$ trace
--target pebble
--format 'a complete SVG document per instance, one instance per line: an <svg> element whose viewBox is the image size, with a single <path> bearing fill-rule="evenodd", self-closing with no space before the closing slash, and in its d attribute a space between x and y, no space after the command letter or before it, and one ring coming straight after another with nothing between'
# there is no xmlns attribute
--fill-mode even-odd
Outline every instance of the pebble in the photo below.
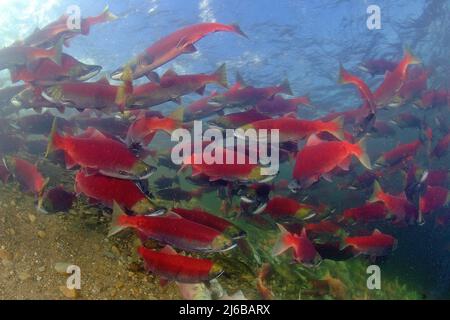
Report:
<svg viewBox="0 0 450 320"><path fill-rule="evenodd" d="M46 233L44 231L40 230L37 232L38 237L42 239L46 237Z"/></svg>
<svg viewBox="0 0 450 320"><path fill-rule="evenodd" d="M34 223L36 220L36 216L32 214L29 214L28 217L31 223Z"/></svg>
<svg viewBox="0 0 450 320"><path fill-rule="evenodd" d="M40 272L44 272L45 270L45 266L41 266L43 267L39 267L38 270Z"/></svg>
<svg viewBox="0 0 450 320"><path fill-rule="evenodd" d="M12 254L4 249L0 249L0 260L6 260L11 261L13 258Z"/></svg>
<svg viewBox="0 0 450 320"><path fill-rule="evenodd" d="M61 274L67 274L67 271L68 267L72 265L71 263L59 262L57 263L56 263L54 267L57 272Z"/></svg>
<svg viewBox="0 0 450 320"><path fill-rule="evenodd" d="M63 294L66 297L71 299L75 299L79 297L80 293L79 290L74 289L70 289L65 286L60 286L59 289Z"/></svg>
<svg viewBox="0 0 450 320"><path fill-rule="evenodd" d="M18 273L18 277L21 281L25 281L27 280L31 277L30 274L29 274L26 272L20 272Z"/></svg>

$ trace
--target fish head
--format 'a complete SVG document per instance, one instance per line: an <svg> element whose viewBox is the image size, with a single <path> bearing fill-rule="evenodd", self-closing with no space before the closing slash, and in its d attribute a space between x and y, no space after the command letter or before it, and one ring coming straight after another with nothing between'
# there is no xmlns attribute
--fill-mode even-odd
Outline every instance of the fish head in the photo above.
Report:
<svg viewBox="0 0 450 320"><path fill-rule="evenodd" d="M216 263L214 263L211 267L209 271L209 278L210 280L215 279L222 275L224 271L222 266Z"/></svg>
<svg viewBox="0 0 450 320"><path fill-rule="evenodd" d="M213 252L222 252L227 251L235 247L236 243L226 235L224 234L219 234L219 235L215 237L211 244L211 248Z"/></svg>
<svg viewBox="0 0 450 320"><path fill-rule="evenodd" d="M154 210L154 207L150 200L148 198L144 198L134 204L132 208L130 208L131 211L139 215L140 214L145 214L149 212Z"/></svg>
<svg viewBox="0 0 450 320"><path fill-rule="evenodd" d="M139 180L143 180L147 179L156 172L156 167L154 167L142 161L138 161L132 168L131 171L132 175L139 179Z"/></svg>
<svg viewBox="0 0 450 320"><path fill-rule="evenodd" d="M44 89L42 92L42 97L46 99L48 101L52 103L58 103L62 101L63 101L64 97L62 87L61 85L56 85Z"/></svg>
<svg viewBox="0 0 450 320"><path fill-rule="evenodd" d="M86 81L92 78L98 74L101 71L102 67L97 65L96 65L79 64L70 69L69 76L71 79L76 79L80 81Z"/></svg>

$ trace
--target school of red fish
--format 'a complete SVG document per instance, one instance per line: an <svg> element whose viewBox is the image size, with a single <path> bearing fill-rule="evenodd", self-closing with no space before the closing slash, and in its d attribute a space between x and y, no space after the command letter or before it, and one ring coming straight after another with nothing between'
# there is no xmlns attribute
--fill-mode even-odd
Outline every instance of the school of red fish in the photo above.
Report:
<svg viewBox="0 0 450 320"><path fill-rule="evenodd" d="M222 64L212 73L180 75L171 70L158 75L158 68L182 55L196 52L195 43L212 33L227 32L246 38L246 34L236 25L203 23L187 26L163 37L110 75L114 85L105 77L95 82L89 81L101 71L102 66L85 64L61 51L73 37L89 34L97 23L110 23L117 19L107 8L100 15L83 19L80 30L68 29L65 16L34 32L26 38L0 50L0 70L9 69L12 83L24 83L1 89L0 152L3 162L0 166L0 177L3 182L17 181L24 191L35 196L38 210L44 212L68 211L78 197L83 196L93 203L113 210L109 237L129 228L135 230L143 244L138 250L147 270L167 281L185 284L211 281L226 271L207 254L232 250L247 238L244 228L239 227L238 219L257 224L263 216L279 234L279 239L273 246L273 256L289 255L295 263L314 268L324 259L345 260L362 254L373 259L390 255L397 246L396 234L387 234L375 227L388 225L400 228L428 223L443 227L450 223L450 193L448 187L448 153L450 142L447 112L450 104L450 90L429 88L427 79L434 73L406 48L400 61L393 62L379 59L363 62L353 74L340 65L337 80L343 86L353 86L362 101L358 107L312 119L299 119L299 110L315 108L308 96L295 97L287 80L271 87L260 88L249 85L238 74L235 85L228 86L226 66ZM191 129L193 120L202 119L216 129L278 129L280 138L280 162L291 170L291 181L277 178L271 182L257 173L261 166L257 164L193 164L182 167L193 172L187 178L195 189L185 190L172 178L160 178L152 186L147 179L162 167L181 172L180 167L171 163L170 154L149 147L157 133L166 133L166 137L179 128ZM74 172L74 193L41 175L36 164L20 157L18 152L25 152L38 161L52 161ZM229 210L232 197L240 199L239 206L231 208L239 213L232 218L224 212L207 212L202 208L188 209L177 206L177 201L187 201L218 190L217 196ZM204 95L206 86L217 86L216 90L187 106L179 107L168 116L152 108L168 102L181 104L183 96L193 94ZM314 193L328 183L345 196L339 208L332 207L325 199ZM381 85L371 89L357 73L380 77ZM165 248L157 251L144 246L147 239L158 241ZM401 130L408 130L414 138L407 141L397 139ZM157 199L173 200L174 207L162 207ZM201 254L202 258L177 253L174 249ZM18 117L18 111L33 108L33 114ZM147 78L145 83L134 86L134 79ZM158 165L148 165L149 157ZM33 134L41 139L28 139Z"/></svg>

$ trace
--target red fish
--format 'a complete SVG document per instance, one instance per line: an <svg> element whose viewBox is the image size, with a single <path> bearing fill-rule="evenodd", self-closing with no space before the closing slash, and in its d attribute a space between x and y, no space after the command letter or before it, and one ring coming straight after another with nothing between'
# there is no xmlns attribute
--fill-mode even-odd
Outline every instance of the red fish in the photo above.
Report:
<svg viewBox="0 0 450 320"><path fill-rule="evenodd" d="M322 260L311 241L309 240L305 229L302 230L300 235L289 233L281 224L277 224L281 232L280 237L274 247L272 253L273 256L277 256L281 254L287 250L291 248L293 249L293 257L295 261L302 264L306 266L317 266Z"/></svg>
<svg viewBox="0 0 450 320"><path fill-rule="evenodd" d="M375 181L374 186L374 191L372 196L369 202L382 202L388 210L389 214L395 216L394 223L396 224L401 223L405 221L409 223L416 221L418 217L418 212L414 205L407 200L405 193L400 194L395 196L384 192L381 187L377 181Z"/></svg>
<svg viewBox="0 0 450 320"><path fill-rule="evenodd" d="M75 179L75 192L83 194L90 198L98 201L111 208L113 207L113 201L117 202L120 206L125 208L130 211L139 214L143 214L155 211L155 206L145 193L143 193L134 181L113 178L97 174L92 174L88 173L83 170L77 172Z"/></svg>
<svg viewBox="0 0 450 320"><path fill-rule="evenodd" d="M208 116L222 110L224 106L220 104L210 102L211 99L219 94L215 90L211 95L195 101L186 107L185 112L185 116L190 120Z"/></svg>
<svg viewBox="0 0 450 320"><path fill-rule="evenodd" d="M9 157L2 159L8 171L12 172L15 178L19 183L23 189L34 194L38 201L37 207L40 209L42 208L42 198L45 188L49 182L49 178L44 178L37 168L37 166L25 160L21 159L17 157Z"/></svg>
<svg viewBox="0 0 450 320"><path fill-rule="evenodd" d="M183 75L177 75L174 71L170 70L165 73L160 80L161 87L167 88L171 88L176 91L178 96L181 96L187 93L193 92L197 92L198 94L203 95L206 85L214 83L220 85L225 88L228 88L228 83L226 69L226 65L222 64L213 74L209 75L205 74Z"/></svg>
<svg viewBox="0 0 450 320"><path fill-rule="evenodd" d="M42 96L48 101L61 106L73 108L80 110L89 109L97 109L107 111L124 111L127 105L127 101L133 92L133 87L131 79L131 72L128 68L128 72L124 72L123 84L119 86L111 85L107 78L103 78L96 82L65 82L55 85L43 89Z"/></svg>
<svg viewBox="0 0 450 320"><path fill-rule="evenodd" d="M53 84L58 81L66 81L71 80L86 81L98 74L102 68L101 66L93 65L87 65L64 53L62 57L61 65L56 64L55 62L49 59L44 59L36 62L36 65L29 68L26 66L19 67L11 70L11 81L14 83L19 81L32 82L38 85L44 85Z"/></svg>
<svg viewBox="0 0 450 320"><path fill-rule="evenodd" d="M156 42L150 47L126 64L132 68L133 72L133 78L138 79L146 75L150 78L154 77L150 74L153 70L161 66L183 54L187 54L196 52L195 43L210 33L219 32L232 32L240 35L245 36L241 29L236 25L226 25L218 23L200 23L180 29ZM123 69L122 67L115 71L111 75L113 79L120 79Z"/></svg>
<svg viewBox="0 0 450 320"><path fill-rule="evenodd" d="M119 206L115 203L114 210L109 236L114 235L126 228L131 228L136 229L143 240L151 239L172 245L183 250L203 252L222 252L231 249L236 245L228 236L217 230L209 227L178 216L129 216L123 213Z"/></svg>
<svg viewBox="0 0 450 320"><path fill-rule="evenodd" d="M289 99L285 99L279 96L275 96L273 99L262 101L256 105L256 110L264 114L272 116L285 115L291 113L296 113L298 110L298 106L301 105L310 106L311 104L310 98L306 96Z"/></svg>
<svg viewBox="0 0 450 320"><path fill-rule="evenodd" d="M419 64L421 62L408 51L406 50L403 58L397 66L392 72L387 72L385 78L383 82L374 93L374 96L376 104L379 108L383 108L389 106L393 99L398 93L401 88L404 84L407 78L407 74L408 66L415 64Z"/></svg>
<svg viewBox="0 0 450 320"><path fill-rule="evenodd" d="M214 229L219 231L235 240L245 237L246 233L238 227L230 222L224 219L210 213L200 210L196 209L192 210L180 208L175 208L171 210L171 211L184 218L203 225Z"/></svg>
<svg viewBox="0 0 450 320"><path fill-rule="evenodd" d="M430 72L427 70L421 68L417 69L410 70L416 72L408 72L408 79L403 85L399 91L398 96L394 100L394 102L390 105L397 106L402 105L409 101L421 96L421 93L427 89L427 83Z"/></svg>
<svg viewBox="0 0 450 320"><path fill-rule="evenodd" d="M36 47L42 47L49 48L62 39L68 45L68 40L80 34L89 35L90 29L93 25L112 21L118 18L110 12L108 6L107 6L101 14L97 16L85 18L80 21L80 29L72 29L68 23L70 18L67 14L63 15L57 20L40 29L35 29L37 30L23 41L25 45Z"/></svg>
<svg viewBox="0 0 450 320"><path fill-rule="evenodd" d="M450 133L449 133L439 140L439 141L432 152L432 155L435 157L439 158L443 157L447 154L450 144Z"/></svg>
<svg viewBox="0 0 450 320"><path fill-rule="evenodd" d="M61 135L56 132L56 122L55 122L51 133L47 150L47 156L51 151L60 150L64 151L67 168L72 168L77 165L94 170L98 170L101 173L113 177L128 179L143 180L148 178L153 172L153 168L137 158L124 144L118 141L107 137L97 130L93 128L89 128L80 136Z"/></svg>
<svg viewBox="0 0 450 320"><path fill-rule="evenodd" d="M443 187L437 186L427 186L425 194L420 197L419 202L419 209L421 214L427 214L431 212L439 209L446 205L450 200L450 194L448 189Z"/></svg>
<svg viewBox="0 0 450 320"><path fill-rule="evenodd" d="M369 60L359 65L359 69L365 72L369 73L373 76L378 75L385 75L387 71L391 72L394 71L398 64L397 62L390 61L383 59L372 59L374 60Z"/></svg>
<svg viewBox="0 0 450 320"><path fill-rule="evenodd" d="M151 117L146 117L144 113L143 115L138 117L130 126L127 133L126 142L128 146L130 146L137 143L137 144L148 145L153 139L155 135L158 131L163 131L170 134L175 130L182 127L183 113L184 109L178 109L167 118Z"/></svg>
<svg viewBox="0 0 450 320"><path fill-rule="evenodd" d="M410 159L414 158L419 150L419 148L424 144L419 140L412 141L414 142L399 145L393 149L383 154L376 162L377 165L384 166L394 166L400 163Z"/></svg>
<svg viewBox="0 0 450 320"><path fill-rule="evenodd" d="M247 111L229 114L215 119L212 122L217 125L224 128L231 129L240 127L249 123L255 122L257 121L270 119L269 117L261 113L255 109L251 109Z"/></svg>
<svg viewBox="0 0 450 320"><path fill-rule="evenodd" d="M337 233L341 230L340 226L334 222L330 220L323 220L317 223L310 223L306 224L304 228L305 228L309 235L310 234L328 234L333 235Z"/></svg>
<svg viewBox="0 0 450 320"><path fill-rule="evenodd" d="M210 260L204 259L200 259L179 255L175 255L171 252L169 253L159 252L140 246L138 250L139 255L144 259L146 269L151 272L166 279L184 283L195 283L212 280L219 277L223 272L222 267Z"/></svg>
<svg viewBox="0 0 450 320"><path fill-rule="evenodd" d="M50 59L60 66L61 62L61 58L62 42L53 48L48 50L40 48L31 47L27 46L12 46L4 48L0 50L0 70L9 69L13 70L17 67L24 66L29 66L33 63L41 59L47 58Z"/></svg>
<svg viewBox="0 0 450 320"><path fill-rule="evenodd" d="M228 91L224 93L211 98L211 101L217 103L228 106L232 106L236 105L241 106L253 106L264 100L270 99L277 95L282 93L289 95L293 95L290 86L289 81L285 80L284 82L277 86L272 87L260 88L256 88L252 86L241 86L239 83L234 86Z"/></svg>
<svg viewBox="0 0 450 320"><path fill-rule="evenodd" d="M375 113L376 108L375 101L373 94L367 84L363 80L356 76L351 74L343 68L342 64L340 67L339 83L344 84L353 84L358 89L360 94L364 101L366 101L372 113Z"/></svg>
<svg viewBox="0 0 450 320"><path fill-rule="evenodd" d="M365 151L364 140L362 140L357 144L352 144L346 141L322 141L315 136L311 136L308 141L305 147L297 154L295 166L293 172L293 178L300 182L300 185L305 188L316 182L322 177L330 180L330 174L335 168L339 167L348 171L352 156L356 156L366 168L371 169L370 161Z"/></svg>
<svg viewBox="0 0 450 320"><path fill-rule="evenodd" d="M389 212L383 202L375 202L371 203L368 203L360 207L353 208L345 210L343 214L344 221L351 221L356 222L367 223L375 221L385 220L387 217Z"/></svg>
<svg viewBox="0 0 450 320"><path fill-rule="evenodd" d="M373 257L377 257L389 255L392 251L396 249L397 245L397 240L393 237L389 235L381 233L379 230L375 230L370 236L365 236L349 237L345 238L345 244L353 247L357 254L361 254L368 255Z"/></svg>
<svg viewBox="0 0 450 320"><path fill-rule="evenodd" d="M340 140L344 140L343 123L343 118L338 118L329 122L323 122L319 120L305 120L288 117L282 117L282 118L262 120L245 125L241 128L244 132L248 129L262 130L261 129L273 131L275 129L279 130L279 142L281 143L291 141L297 142L310 136L322 132L327 132L333 135Z"/></svg>
<svg viewBox="0 0 450 320"><path fill-rule="evenodd" d="M294 217L301 219L307 219L324 212L327 208L324 206L317 207L312 205L297 202L296 200L289 198L280 196L276 196L269 200L263 212L263 213L271 215L273 218Z"/></svg>
<svg viewBox="0 0 450 320"><path fill-rule="evenodd" d="M192 176L194 177L202 174L208 176L210 181L224 180L227 181L257 181L264 182L265 180L273 178L273 176L265 176L261 174L261 167L256 164L251 164L248 156L244 154L242 155L235 151L223 148L221 152L222 156L222 163L218 163L216 162L209 164L203 161L203 154L192 154L191 156L184 159L183 165L182 169L188 166L192 166ZM242 163L238 161L238 157L242 157L244 160ZM227 159L233 159L233 163L227 163ZM217 147L215 153L218 150Z"/></svg>

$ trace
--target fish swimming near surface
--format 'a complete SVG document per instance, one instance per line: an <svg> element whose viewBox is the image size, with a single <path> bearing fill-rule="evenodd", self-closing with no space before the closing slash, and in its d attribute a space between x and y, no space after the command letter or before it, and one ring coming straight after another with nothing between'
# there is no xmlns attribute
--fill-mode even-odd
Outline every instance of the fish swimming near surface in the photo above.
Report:
<svg viewBox="0 0 450 320"><path fill-rule="evenodd" d="M159 40L136 57L130 61L125 65L131 67L133 72L133 78L138 79L145 76L153 80L155 76L152 71L183 54L189 54L197 51L195 43L211 33L220 32L232 32L246 37L238 25L227 25L219 23L201 23L188 26L178 30L167 36ZM124 67L121 67L112 73L112 78L116 80L121 78Z"/></svg>

